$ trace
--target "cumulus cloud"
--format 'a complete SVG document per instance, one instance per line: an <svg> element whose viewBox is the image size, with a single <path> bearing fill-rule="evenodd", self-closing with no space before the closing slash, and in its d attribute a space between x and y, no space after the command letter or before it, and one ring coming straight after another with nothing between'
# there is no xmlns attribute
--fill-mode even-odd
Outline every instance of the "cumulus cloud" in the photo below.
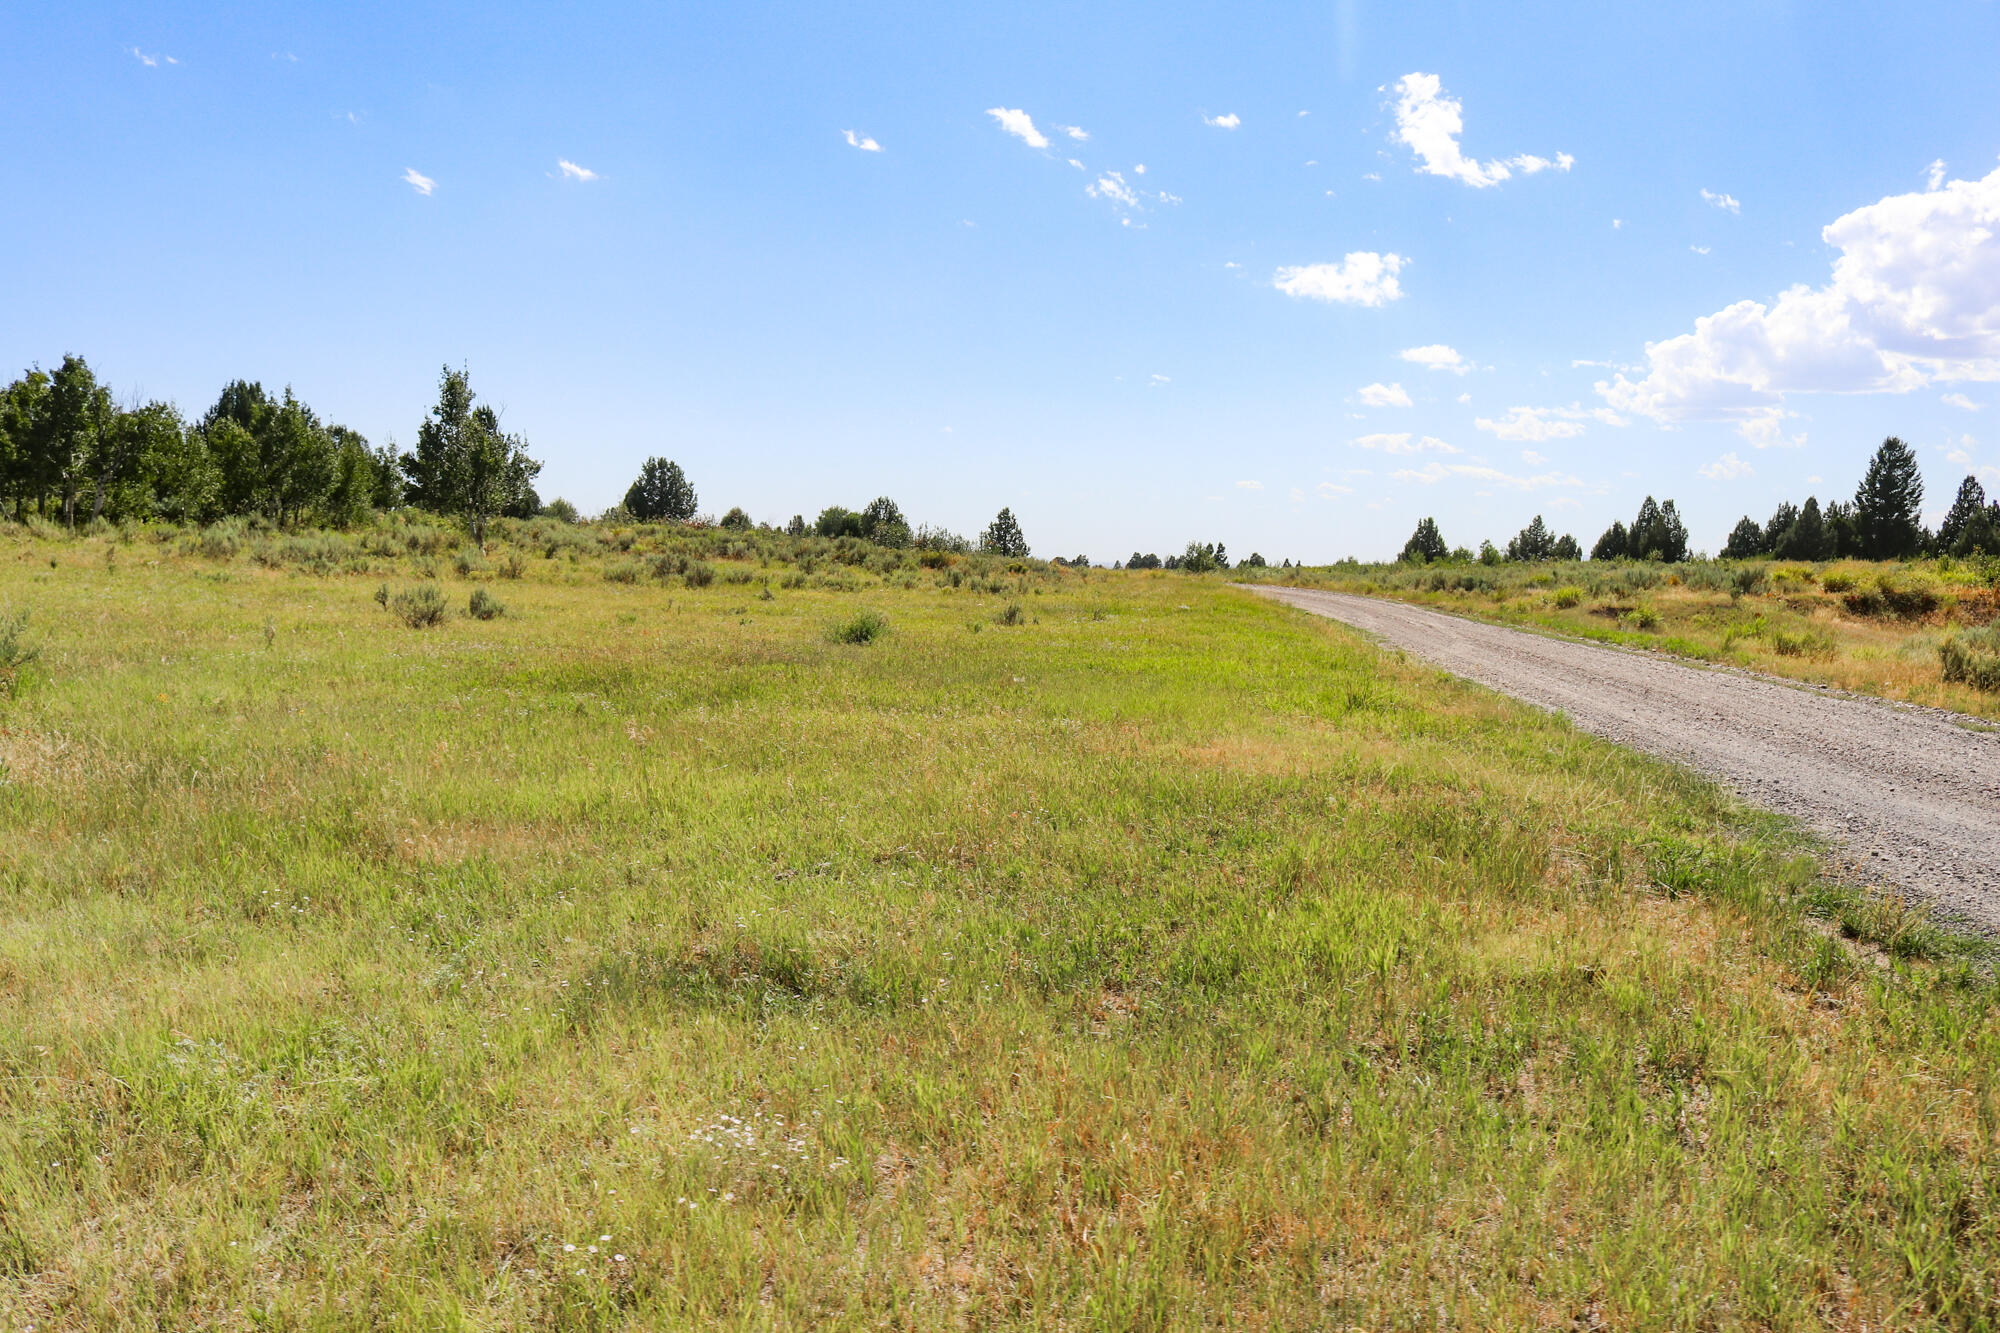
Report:
<svg viewBox="0 0 2000 1333"><path fill-rule="evenodd" d="M1635 380L1622 373L1595 386L1610 406L1667 424L1695 420L1734 421L1752 443L1781 442L1786 396L1798 393L1906 393L1936 382L2000 380L2000 168L1978 181L1956 180L1937 190L1886 197L1836 219L1821 231L1825 242L1840 252L1823 286L1794 285L1769 304L1747 299L1696 320L1693 332L1647 345L1645 375Z"/></svg>
<svg viewBox="0 0 2000 1333"><path fill-rule="evenodd" d="M1983 406L1962 393L1951 393L1942 396L1941 401L1948 405L1968 411L1977 411Z"/></svg>
<svg viewBox="0 0 2000 1333"><path fill-rule="evenodd" d="M1350 441L1354 446L1383 452L1394 455L1409 455L1427 452L1457 454L1462 451L1444 441L1428 435L1419 437L1407 432L1394 433L1378 433L1360 436Z"/></svg>
<svg viewBox="0 0 2000 1333"><path fill-rule="evenodd" d="M1464 376L1473 366L1457 351L1448 345L1434 344L1404 349L1398 354L1402 360L1433 370L1442 370Z"/></svg>
<svg viewBox="0 0 2000 1333"><path fill-rule="evenodd" d="M1946 176L1946 165L1943 159L1935 159L1927 170L1927 189L1934 191L1940 188Z"/></svg>
<svg viewBox="0 0 2000 1333"><path fill-rule="evenodd" d="M1203 116L1204 123L1212 127L1222 128L1228 130L1233 130L1239 127L1241 123L1240 116L1230 113L1213 117Z"/></svg>
<svg viewBox="0 0 2000 1333"><path fill-rule="evenodd" d="M1408 407L1412 405L1412 399L1399 383L1385 384L1377 382L1365 386L1358 391L1359 398L1364 405L1372 407Z"/></svg>
<svg viewBox="0 0 2000 1333"><path fill-rule="evenodd" d="M1045 150L1051 142L1035 126L1029 114L1019 109L991 108L985 113L993 117L1003 131L1021 139L1031 147Z"/></svg>
<svg viewBox="0 0 2000 1333"><path fill-rule="evenodd" d="M1740 214L1740 202L1727 193L1715 193L1704 188L1700 190L1701 198L1715 208L1734 214Z"/></svg>
<svg viewBox="0 0 2000 1333"><path fill-rule="evenodd" d="M1240 489L1253 490L1263 490L1263 482L1256 480L1240 480L1235 483L1235 486Z"/></svg>
<svg viewBox="0 0 2000 1333"><path fill-rule="evenodd" d="M1734 480L1754 475L1754 468L1733 452L1728 452L1714 462L1700 467L1697 472L1707 480Z"/></svg>
<svg viewBox="0 0 2000 1333"><path fill-rule="evenodd" d="M1088 132L1078 126L1053 126L1057 131L1066 135L1073 140L1081 142L1090 139Z"/></svg>
<svg viewBox="0 0 2000 1333"><path fill-rule="evenodd" d="M409 166L400 179L407 183L421 195L430 197L435 187L435 180L423 175L414 168Z"/></svg>
<svg viewBox="0 0 2000 1333"><path fill-rule="evenodd" d="M598 173L565 159L559 159L558 163L560 176L565 179L572 179L583 182L599 180ZM428 188L422 192L429 193Z"/></svg>
<svg viewBox="0 0 2000 1333"><path fill-rule="evenodd" d="M1522 460L1532 466L1546 466L1550 460L1533 450L1522 450L1521 455Z"/></svg>
<svg viewBox="0 0 2000 1333"><path fill-rule="evenodd" d="M1584 421L1593 420L1610 425L1628 424L1613 412L1606 408L1585 409L1579 403L1566 407L1513 407L1500 419L1476 418L1474 424L1477 429L1492 433L1502 440L1533 443L1576 437L1584 433Z"/></svg>
<svg viewBox="0 0 2000 1333"><path fill-rule="evenodd" d="M1323 482L1318 483L1316 490L1324 497L1329 499L1343 495L1350 495L1355 492L1352 487L1330 482Z"/></svg>
<svg viewBox="0 0 2000 1333"><path fill-rule="evenodd" d="M1122 207L1135 208L1139 205L1138 197L1119 172L1111 170L1086 187L1086 192L1093 197L1104 198Z"/></svg>
<svg viewBox="0 0 2000 1333"><path fill-rule="evenodd" d="M862 151L879 153L883 151L879 142L871 137L859 134L851 129L841 131L845 139L849 145Z"/></svg>
<svg viewBox="0 0 2000 1333"><path fill-rule="evenodd" d="M1481 163L1464 155L1458 140L1463 131L1462 103L1444 94L1438 75L1417 72L1406 75L1396 85L1397 98L1395 113L1397 127L1393 138L1412 150L1420 160L1419 173L1448 177L1475 188L1490 187L1508 179L1518 170L1527 175L1547 170L1569 172L1575 160L1567 153L1557 153L1552 159L1526 154Z"/></svg>
<svg viewBox="0 0 2000 1333"><path fill-rule="evenodd" d="M1339 264L1327 263L1279 268L1274 275L1274 287L1292 297L1376 307L1398 299L1402 296L1397 275L1407 261L1395 253L1349 252Z"/></svg>

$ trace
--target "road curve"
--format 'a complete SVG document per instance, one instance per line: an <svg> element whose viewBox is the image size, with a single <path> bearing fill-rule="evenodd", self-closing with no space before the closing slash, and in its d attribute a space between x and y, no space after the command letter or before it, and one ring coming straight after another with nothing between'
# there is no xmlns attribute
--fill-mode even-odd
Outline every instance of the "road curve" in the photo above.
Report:
<svg viewBox="0 0 2000 1333"><path fill-rule="evenodd" d="M1252 590L1302 610L1341 621L1450 671L1536 706L1561 712L1582 729L1690 766L1732 787L1746 799L1789 815L1830 839L1865 878L1909 891L1988 934L2000 934L2000 734L1970 729L1939 713L1827 692L1739 672L1489 625L1389 600L1266 585Z"/></svg>

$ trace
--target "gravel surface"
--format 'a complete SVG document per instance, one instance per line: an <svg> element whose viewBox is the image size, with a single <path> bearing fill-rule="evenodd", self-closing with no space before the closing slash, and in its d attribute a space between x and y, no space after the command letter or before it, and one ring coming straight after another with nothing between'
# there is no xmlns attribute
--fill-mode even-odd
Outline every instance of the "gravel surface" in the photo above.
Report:
<svg viewBox="0 0 2000 1333"><path fill-rule="evenodd" d="M1866 880L1909 891L1987 934L2000 934L2000 734L1974 729L1946 713L1849 696L1751 674L1484 624L1393 601L1265 585L1254 590L1308 612L1340 620L1450 671L1536 706L1561 712L1583 730L1681 762L1732 787L1747 800L1795 817L1832 841L1850 870Z"/></svg>

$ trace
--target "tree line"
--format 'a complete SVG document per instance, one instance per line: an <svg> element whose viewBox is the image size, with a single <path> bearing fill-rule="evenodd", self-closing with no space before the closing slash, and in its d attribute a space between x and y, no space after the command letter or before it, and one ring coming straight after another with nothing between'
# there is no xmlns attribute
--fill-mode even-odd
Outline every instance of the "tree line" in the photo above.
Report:
<svg viewBox="0 0 2000 1333"><path fill-rule="evenodd" d="M81 356L67 355L54 371L31 368L0 391L0 503L20 522L33 516L71 526L80 521L158 520L201 525L231 516L261 516L279 525L350 526L377 510L411 507L463 516L478 541L492 516L531 516L542 508L532 482L540 469L521 437L505 432L492 406L476 402L464 370L443 369L437 402L420 426L414 451L373 447L358 431L324 420L288 388L274 396L256 381L232 380L202 416L188 421L171 402L118 402Z"/></svg>
<svg viewBox="0 0 2000 1333"><path fill-rule="evenodd" d="M2000 553L2000 504L1989 503L1977 476L1966 476L1951 507L1935 534L1920 521L1924 488L1914 452L1898 438L1890 436L1874 454L1851 502L1832 501L1823 508L1812 495L1801 505L1783 501L1764 525L1746 515L1736 524L1721 554L1725 558L1769 557L1812 561L1845 558L1884 560L1932 554Z"/></svg>

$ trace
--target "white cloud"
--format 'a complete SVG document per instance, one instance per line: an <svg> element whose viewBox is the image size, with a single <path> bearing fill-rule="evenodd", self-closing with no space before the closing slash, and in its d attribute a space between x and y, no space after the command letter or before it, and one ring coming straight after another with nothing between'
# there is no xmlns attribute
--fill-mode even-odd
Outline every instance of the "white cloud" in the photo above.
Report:
<svg viewBox="0 0 2000 1333"><path fill-rule="evenodd" d="M1160 191L1157 196L1161 203L1171 205L1178 205L1185 201L1181 197L1164 191Z"/></svg>
<svg viewBox="0 0 2000 1333"><path fill-rule="evenodd" d="M1052 127L1077 142L1087 141L1090 137L1089 133L1080 127L1074 126L1057 126Z"/></svg>
<svg viewBox="0 0 2000 1333"><path fill-rule="evenodd" d="M1694 332L1647 345L1647 373L1635 382L1622 373L1596 389L1611 405L1667 423L1693 420L1770 421L1756 430L1775 432L1787 395L1797 393L1904 393L1938 382L2000 380L2000 168L1978 181L1953 181L1940 190L1891 196L1846 214L1823 229L1822 238L1840 252L1825 286L1795 285L1769 305L1748 299L1696 320Z"/></svg>
<svg viewBox="0 0 2000 1333"><path fill-rule="evenodd" d="M1611 225L1614 230L1622 229L1623 219L1619 218L1615 218L1611 220Z"/></svg>
<svg viewBox="0 0 2000 1333"><path fill-rule="evenodd" d="M1499 420L1480 418L1475 420L1475 428L1493 433L1502 440L1536 443L1557 439L1573 438L1584 433L1584 422L1592 420L1608 425L1621 426L1629 423L1611 410L1603 408L1585 408L1579 403L1566 407L1513 407Z"/></svg>
<svg viewBox="0 0 2000 1333"><path fill-rule="evenodd" d="M1448 443L1431 436L1417 437L1408 432L1371 434L1358 437L1349 442L1354 446L1383 452L1394 455L1409 455L1427 452L1457 454L1461 451Z"/></svg>
<svg viewBox="0 0 2000 1333"><path fill-rule="evenodd" d="M1703 188L1700 192L1700 197L1715 208L1734 214L1740 214L1740 202L1727 193L1715 193Z"/></svg>
<svg viewBox="0 0 2000 1333"><path fill-rule="evenodd" d="M1143 163L1135 165L1133 169L1135 175L1145 175L1147 168Z"/></svg>
<svg viewBox="0 0 2000 1333"><path fill-rule="evenodd" d="M596 172L565 159L559 159L558 165L561 178L584 182L594 181L600 178ZM423 192L428 193L427 189Z"/></svg>
<svg viewBox="0 0 2000 1333"><path fill-rule="evenodd" d="M1448 345L1434 344L1404 349L1398 354L1401 360L1433 370L1445 370L1464 376L1473 366L1457 351Z"/></svg>
<svg viewBox="0 0 2000 1333"><path fill-rule="evenodd" d="M1715 462L1701 466L1698 470L1700 475L1709 480L1717 481L1734 480L1754 475L1754 468L1748 463L1742 460L1733 452L1728 452Z"/></svg>
<svg viewBox="0 0 2000 1333"><path fill-rule="evenodd" d="M1215 117L1203 116L1204 123L1210 126L1230 130L1234 130L1240 126L1241 120L1237 114L1231 113Z"/></svg>
<svg viewBox="0 0 2000 1333"><path fill-rule="evenodd" d="M1711 253L1711 248L1706 246L1700 246L1690 245L1690 251L1698 255L1705 256Z"/></svg>
<svg viewBox="0 0 2000 1333"><path fill-rule="evenodd" d="M1461 404L1469 404L1471 401L1471 396L1469 392L1465 392L1458 395L1456 401Z"/></svg>
<svg viewBox="0 0 2000 1333"><path fill-rule="evenodd" d="M1946 165L1943 159L1935 159L1927 170L1927 189L1933 191L1940 188L1946 176Z"/></svg>
<svg viewBox="0 0 2000 1333"><path fill-rule="evenodd" d="M1119 172L1113 171L1100 176L1098 180L1086 187L1086 192L1093 197L1105 198L1122 207L1135 208L1140 204L1138 198Z"/></svg>
<svg viewBox="0 0 2000 1333"><path fill-rule="evenodd" d="M1171 377L1163 374L1154 373L1149 376L1149 383L1154 386L1164 385L1171 382Z"/></svg>
<svg viewBox="0 0 2000 1333"><path fill-rule="evenodd" d="M1317 485L1318 492L1325 498L1332 498L1343 495L1350 495L1354 493L1354 488L1330 482L1322 482Z"/></svg>
<svg viewBox="0 0 2000 1333"><path fill-rule="evenodd" d="M1274 287L1294 297L1377 307L1398 299L1402 296L1397 276L1406 260L1395 253L1349 252L1339 264L1328 263L1282 267L1274 274Z"/></svg>
<svg viewBox="0 0 2000 1333"><path fill-rule="evenodd" d="M1235 483L1235 486L1240 489L1253 490L1263 490L1263 485L1261 481L1253 480L1240 480Z"/></svg>
<svg viewBox="0 0 2000 1333"><path fill-rule="evenodd" d="M1365 386L1358 391L1361 402L1369 407L1412 407L1412 399L1399 383L1385 384L1377 382Z"/></svg>
<svg viewBox="0 0 2000 1333"><path fill-rule="evenodd" d="M1004 131L1021 139L1030 146L1038 149L1047 148L1050 142L1034 125L1030 116L1022 109L991 108L985 113L993 117Z"/></svg>
<svg viewBox="0 0 2000 1333"><path fill-rule="evenodd" d="M139 48L134 46L126 48L143 66L150 68L158 68L163 62L167 65L172 66L181 63L175 58L170 56L148 55Z"/></svg>
<svg viewBox="0 0 2000 1333"><path fill-rule="evenodd" d="M1522 460L1532 466L1546 466L1550 460L1533 450L1523 450L1521 454Z"/></svg>
<svg viewBox="0 0 2000 1333"><path fill-rule="evenodd" d="M409 167L400 179L412 186L421 195L430 196L434 190L435 182L432 178L422 175L414 167Z"/></svg>
<svg viewBox="0 0 2000 1333"><path fill-rule="evenodd" d="M1443 94L1439 75L1412 73L1397 81L1396 128L1393 138L1411 149L1421 160L1418 172L1448 177L1475 188L1490 187L1510 178L1517 169L1528 175L1546 170L1569 171L1575 161L1569 154L1559 153L1552 159L1526 154L1481 163L1464 155L1458 141L1463 131L1462 103Z"/></svg>
<svg viewBox="0 0 2000 1333"><path fill-rule="evenodd" d="M1570 474L1550 472L1523 477L1506 473L1488 466L1473 464L1447 464L1432 460L1421 470L1403 469L1390 474L1393 480L1428 485L1452 478L1463 478L1488 483L1515 490L1532 491L1554 488L1577 489L1591 489L1589 484Z"/></svg>
<svg viewBox="0 0 2000 1333"><path fill-rule="evenodd" d="M859 134L851 129L841 131L845 141L851 146L863 151L879 153L883 151L879 142L871 137Z"/></svg>
<svg viewBox="0 0 2000 1333"><path fill-rule="evenodd" d="M1079 160L1074 158L1067 159L1068 164L1080 171L1087 171L1085 164Z"/></svg>
<svg viewBox="0 0 2000 1333"><path fill-rule="evenodd" d="M1941 401L1948 405L1968 411L1977 411L1983 406L1962 393L1951 393L1942 396Z"/></svg>
<svg viewBox="0 0 2000 1333"><path fill-rule="evenodd" d="M1780 408L1774 408L1763 413L1745 418L1736 423L1737 432L1747 442L1759 449L1775 447L1804 447L1808 436L1803 432L1787 437L1782 424L1791 414Z"/></svg>

